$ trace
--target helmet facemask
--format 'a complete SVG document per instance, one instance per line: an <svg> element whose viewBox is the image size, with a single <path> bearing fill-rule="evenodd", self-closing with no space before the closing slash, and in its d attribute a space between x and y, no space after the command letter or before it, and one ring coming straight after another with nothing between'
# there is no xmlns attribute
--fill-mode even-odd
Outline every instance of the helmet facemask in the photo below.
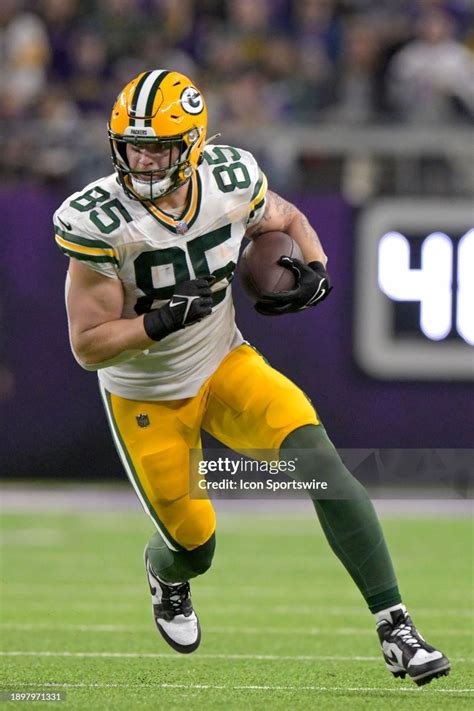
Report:
<svg viewBox="0 0 474 711"><path fill-rule="evenodd" d="M122 186L127 194L134 199L148 201L163 197L181 186L192 176L193 168L189 159L192 150L200 140L201 132L198 128L192 128L183 134L164 138L157 138L125 137L121 135L114 134L109 127L109 137L111 145L113 162ZM137 148L155 147L159 148L160 155L167 154L167 160L160 160L162 167L149 170L132 170L128 162L126 147L127 143Z"/></svg>

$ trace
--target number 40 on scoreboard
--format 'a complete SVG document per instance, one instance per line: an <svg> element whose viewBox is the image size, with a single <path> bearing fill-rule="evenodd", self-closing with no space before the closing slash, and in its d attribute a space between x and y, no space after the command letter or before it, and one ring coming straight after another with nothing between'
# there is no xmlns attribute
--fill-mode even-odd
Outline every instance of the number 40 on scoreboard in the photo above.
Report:
<svg viewBox="0 0 474 711"><path fill-rule="evenodd" d="M357 232L354 340L354 350L357 361L366 372L380 379L474 379L474 246L473 209L464 201L449 202L426 200L385 200L372 205L361 217Z"/></svg>

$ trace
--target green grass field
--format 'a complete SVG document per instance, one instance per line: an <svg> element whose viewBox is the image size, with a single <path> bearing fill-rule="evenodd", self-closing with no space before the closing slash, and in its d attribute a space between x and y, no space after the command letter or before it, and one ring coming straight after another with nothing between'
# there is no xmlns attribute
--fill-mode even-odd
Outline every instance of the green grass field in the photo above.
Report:
<svg viewBox="0 0 474 711"><path fill-rule="evenodd" d="M330 551L309 506L307 514L220 514L215 564L209 573L193 583L193 602L202 622L203 639L199 652L189 656L175 654L157 634L151 619L150 601L142 565L142 550L152 528L146 516L137 514L4 514L2 521L2 689L13 691L65 691L67 709L217 709L391 709L401 702L404 709L473 708L472 649L472 527L467 519L384 519L384 525L407 603L422 634L452 659L452 674L419 689L410 681L396 680L385 670L371 617L351 580ZM31 703L9 703L14 708L32 708ZM34 709L53 705L35 702Z"/></svg>

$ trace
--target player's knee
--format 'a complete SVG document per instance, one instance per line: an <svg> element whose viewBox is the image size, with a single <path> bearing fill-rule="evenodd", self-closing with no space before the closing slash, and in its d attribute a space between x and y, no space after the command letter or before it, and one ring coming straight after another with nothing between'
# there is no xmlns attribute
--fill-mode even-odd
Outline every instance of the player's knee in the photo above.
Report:
<svg viewBox="0 0 474 711"><path fill-rule="evenodd" d="M189 552L189 563L192 569L194 576L200 575L206 572L211 567L215 549L215 534L213 533L209 539L202 545Z"/></svg>
<svg viewBox="0 0 474 711"><path fill-rule="evenodd" d="M186 510L185 515L181 516L175 523L173 536L176 541L188 551L192 551L201 547L209 541L215 531L216 523L215 513L211 504L207 501L202 501L199 506L194 506Z"/></svg>

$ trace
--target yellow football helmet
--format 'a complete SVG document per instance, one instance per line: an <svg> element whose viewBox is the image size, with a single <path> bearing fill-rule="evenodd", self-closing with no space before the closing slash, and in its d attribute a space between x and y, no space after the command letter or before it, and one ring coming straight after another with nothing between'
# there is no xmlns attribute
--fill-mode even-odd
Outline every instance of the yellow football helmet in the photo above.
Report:
<svg viewBox="0 0 474 711"><path fill-rule="evenodd" d="M128 195L134 199L145 201L165 196L185 183L202 160L207 128L207 111L203 95L188 78L179 72L163 70L154 70L141 73L126 86L118 96L112 111L108 129L114 166L121 184ZM158 180L156 171L132 171L127 160L126 149L127 142L137 146L158 145L161 151L168 149L169 158L167 167L160 171Z"/></svg>

